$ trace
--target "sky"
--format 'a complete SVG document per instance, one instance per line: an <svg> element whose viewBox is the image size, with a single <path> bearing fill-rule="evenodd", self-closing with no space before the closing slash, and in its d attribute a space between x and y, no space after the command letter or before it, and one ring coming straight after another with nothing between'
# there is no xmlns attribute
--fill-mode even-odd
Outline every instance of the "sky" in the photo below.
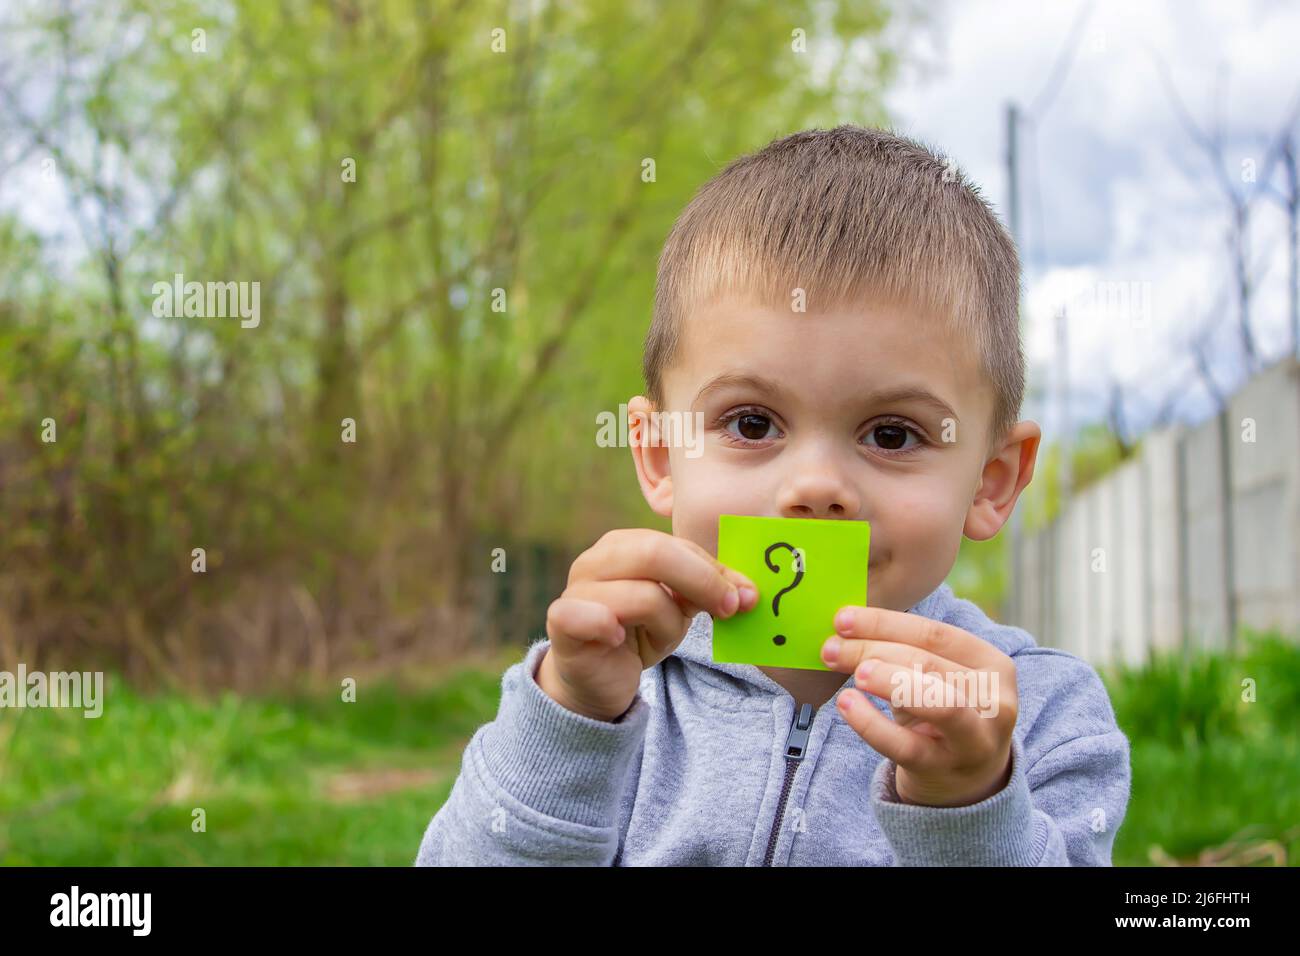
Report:
<svg viewBox="0 0 1300 956"><path fill-rule="evenodd" d="M1039 422L1049 443L1062 419L1056 317L1064 303L1068 344L1069 419L1075 426L1103 415L1111 377L1122 386L1129 426L1141 431L1168 400L1178 418L1193 424L1215 411L1195 372L1189 342L1194 333L1207 329L1212 372L1224 392L1236 391L1247 375L1231 287L1231 261L1225 236L1231 222L1229 202L1206 153L1193 143L1161 79L1160 61L1191 119L1203 130L1222 129L1224 170L1244 196L1259 185L1265 155L1300 96L1300 3L1159 2L1152 0L925 3L929 22L906 33L905 70L886 98L895 130L926 142L953 159L1005 218L1007 208L1006 111L1013 100L1028 117L1020 132L1021 253L1024 266L1025 345L1032 387L1023 415ZM1252 303L1252 330L1263 364L1274 362L1291 348L1287 303L1286 217L1284 205L1262 192L1252 203L1251 255L1261 273ZM1281 168L1269 180L1282 187ZM1245 182L1253 161L1256 183Z"/></svg>

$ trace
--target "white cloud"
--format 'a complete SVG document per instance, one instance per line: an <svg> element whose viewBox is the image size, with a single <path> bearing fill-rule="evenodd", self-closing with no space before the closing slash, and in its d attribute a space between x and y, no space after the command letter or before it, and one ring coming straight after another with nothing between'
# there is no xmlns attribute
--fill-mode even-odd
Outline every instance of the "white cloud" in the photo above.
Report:
<svg viewBox="0 0 1300 956"><path fill-rule="evenodd" d="M1208 128L1219 100L1228 171L1239 181L1241 159L1263 157L1262 137L1274 135L1300 80L1293 39L1300 35L1300 5L1157 2L1137 4L1113 1L1094 4L1068 73L1044 114L1032 120L1021 139L1022 254L1026 265L1027 352L1034 367L1031 383L1051 384L1056 361L1054 315L1065 291L1091 288L1095 299L1100 283L1146 283L1151 322L1138 329L1118 309L1071 310L1070 326L1070 382L1078 403L1071 415L1075 423L1101 415L1107 379L1112 375L1149 406L1180 386L1190 394L1186 411L1204 413L1184 343L1203 322L1217 322L1215 358L1223 383L1236 384L1241 376L1235 301L1229 293L1219 311L1212 308L1216 290L1228 287L1227 205L1205 156L1193 147L1168 98L1155 63L1161 57L1189 113ZM887 98L897 129L940 147L962 166L1000 210L1006 210L1005 110L1013 98L1027 111L1048 81L1081 7L1080 3L967 2L942 5L933 15L938 37L917 37L915 53L936 66L927 75L911 72ZM1260 352L1275 357L1288 346L1284 217L1277 204L1261 199L1254 205L1253 254L1269 266L1253 301L1253 329ZM1028 405L1025 411L1052 428L1053 408ZM1145 410L1132 408L1131 417L1141 422Z"/></svg>

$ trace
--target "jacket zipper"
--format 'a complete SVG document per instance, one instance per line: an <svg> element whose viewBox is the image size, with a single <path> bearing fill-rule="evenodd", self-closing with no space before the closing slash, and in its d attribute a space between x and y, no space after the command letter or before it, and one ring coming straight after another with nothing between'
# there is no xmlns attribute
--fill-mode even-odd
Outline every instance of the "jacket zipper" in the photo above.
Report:
<svg viewBox="0 0 1300 956"><path fill-rule="evenodd" d="M777 815L770 835L763 866L771 865L780 828L783 822L785 810L794 776L807 748L813 716L813 707L805 702L799 709L792 723L786 742L785 750L786 768Z"/></svg>

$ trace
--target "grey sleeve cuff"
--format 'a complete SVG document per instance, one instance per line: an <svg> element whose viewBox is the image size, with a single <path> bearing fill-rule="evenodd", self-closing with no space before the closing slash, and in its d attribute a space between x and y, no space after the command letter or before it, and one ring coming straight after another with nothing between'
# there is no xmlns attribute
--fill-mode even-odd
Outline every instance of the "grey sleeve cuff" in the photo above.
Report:
<svg viewBox="0 0 1300 956"><path fill-rule="evenodd" d="M1004 788L981 802L962 807L930 807L901 803L895 788L896 763L886 758L877 767L871 782L871 804L878 823L891 845L900 866L1044 866L1051 830L1046 817L1035 809L1025 772L1024 752L1018 736L1012 735L1012 775Z"/></svg>
<svg viewBox="0 0 1300 956"><path fill-rule="evenodd" d="M513 797L540 814L591 827L617 826L620 801L629 769L644 740L650 709L638 693L629 710L615 722L598 721L568 710L545 693L536 682L536 670L550 646L549 639L531 645L522 663L511 668L503 679L503 694L497 717L480 735L481 759L493 781Z"/></svg>

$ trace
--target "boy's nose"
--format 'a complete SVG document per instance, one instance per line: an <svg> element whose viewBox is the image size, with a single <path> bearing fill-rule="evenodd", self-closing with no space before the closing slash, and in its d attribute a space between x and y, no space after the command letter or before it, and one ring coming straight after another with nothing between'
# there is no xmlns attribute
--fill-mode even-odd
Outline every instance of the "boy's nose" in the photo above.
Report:
<svg viewBox="0 0 1300 956"><path fill-rule="evenodd" d="M791 477L782 490L778 504L779 512L783 517L806 518L851 519L858 517L861 507L860 499L852 484L832 470L801 469Z"/></svg>

